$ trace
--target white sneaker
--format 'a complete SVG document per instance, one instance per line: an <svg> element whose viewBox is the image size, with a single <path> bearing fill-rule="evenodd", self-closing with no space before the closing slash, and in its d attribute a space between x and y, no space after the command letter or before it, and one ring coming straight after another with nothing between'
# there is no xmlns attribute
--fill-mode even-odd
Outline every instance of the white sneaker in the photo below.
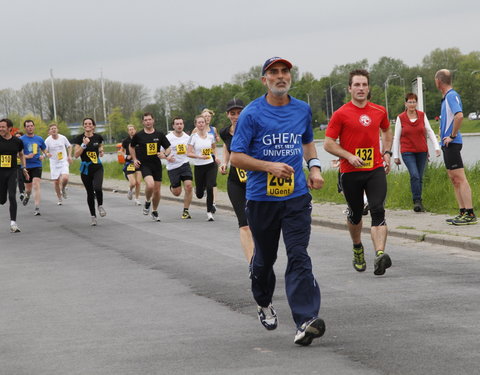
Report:
<svg viewBox="0 0 480 375"><path fill-rule="evenodd" d="M11 224L10 228L10 232L12 233L16 233L21 232L16 223L12 224Z"/></svg>
<svg viewBox="0 0 480 375"><path fill-rule="evenodd" d="M65 187L62 188L62 193L63 199L67 199L67 190L66 192L67 188Z"/></svg>
<svg viewBox="0 0 480 375"><path fill-rule="evenodd" d="M57 203L58 206L61 206L62 205L62 201L60 198Z"/></svg>
<svg viewBox="0 0 480 375"><path fill-rule="evenodd" d="M325 332L325 322L320 318L314 318L309 321L302 324L300 328L297 331L294 339L294 343L298 345L304 346L308 346L312 343L313 339L321 337Z"/></svg>
<svg viewBox="0 0 480 375"><path fill-rule="evenodd" d="M96 226L97 224L97 220L95 216L91 216L91 226Z"/></svg>
<svg viewBox="0 0 480 375"><path fill-rule="evenodd" d="M130 189L127 194L127 196L128 200L132 200L133 196L133 190Z"/></svg>
<svg viewBox="0 0 480 375"><path fill-rule="evenodd" d="M214 221L214 218L212 213L211 212L207 212L207 221Z"/></svg>
<svg viewBox="0 0 480 375"><path fill-rule="evenodd" d="M257 312L259 320L264 327L268 330L273 330L277 328L278 323L278 319L275 311L271 303L266 307L257 306Z"/></svg>
<svg viewBox="0 0 480 375"><path fill-rule="evenodd" d="M102 207L104 206L98 206L99 215L102 217L105 217L107 213L106 212L104 208Z"/></svg>
<svg viewBox="0 0 480 375"><path fill-rule="evenodd" d="M140 206L142 205L140 201L141 200L135 199L135 205Z"/></svg>

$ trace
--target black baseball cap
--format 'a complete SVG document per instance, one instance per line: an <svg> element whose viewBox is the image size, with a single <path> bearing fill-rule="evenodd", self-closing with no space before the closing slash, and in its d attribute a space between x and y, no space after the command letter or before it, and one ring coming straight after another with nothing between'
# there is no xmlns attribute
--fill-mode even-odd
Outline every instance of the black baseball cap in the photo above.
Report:
<svg viewBox="0 0 480 375"><path fill-rule="evenodd" d="M290 70L292 68L292 64L287 60L280 57L272 57L265 61L265 62L262 69L262 76L266 74L265 73L271 65L272 65L275 63L280 62L284 63Z"/></svg>
<svg viewBox="0 0 480 375"><path fill-rule="evenodd" d="M234 98L235 99L230 100L226 105L226 112L228 112L233 109L236 108L243 109L245 106L242 100Z"/></svg>

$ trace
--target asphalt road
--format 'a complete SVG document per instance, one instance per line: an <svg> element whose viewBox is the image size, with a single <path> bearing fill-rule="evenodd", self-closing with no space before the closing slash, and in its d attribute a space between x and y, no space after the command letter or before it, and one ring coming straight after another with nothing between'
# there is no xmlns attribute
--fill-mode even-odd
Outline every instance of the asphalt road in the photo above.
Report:
<svg viewBox="0 0 480 375"><path fill-rule="evenodd" d="M390 238L388 248L394 264L384 277L374 277L372 250L367 255L367 271L360 275L351 266L350 242L345 231L315 227L312 233L310 251L322 295L321 315L326 321L327 333L308 348L293 345L295 329L284 294L283 272L286 259L282 246L276 267L278 279L274 304L279 315L279 328L271 333L263 329L256 317L256 308L250 294L246 262L240 249L235 217L228 211L218 211L215 222L207 222L204 210L195 206L191 209L193 220L180 220L182 206L164 200L160 210L161 223L154 223L121 194L105 193L106 218L100 218L98 227L91 227L84 191L81 187L70 187L70 199L58 208L50 185L43 183L42 217L33 217L33 206L19 206L18 222L23 233L8 234L8 207L0 207L0 343L0 375L43 374L248 374L264 372L275 374L449 374L478 374L480 338L480 253L453 248ZM369 238L363 242L371 250Z"/></svg>

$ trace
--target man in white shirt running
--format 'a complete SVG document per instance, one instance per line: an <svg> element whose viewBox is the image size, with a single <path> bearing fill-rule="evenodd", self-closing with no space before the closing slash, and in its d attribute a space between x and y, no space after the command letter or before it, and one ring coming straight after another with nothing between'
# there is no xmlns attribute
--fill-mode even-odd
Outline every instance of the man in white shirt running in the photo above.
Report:
<svg viewBox="0 0 480 375"><path fill-rule="evenodd" d="M182 215L182 219L191 219L189 209L192 199L193 192L192 179L192 171L190 165L190 161L187 155L187 143L190 136L184 132L184 122L183 118L175 117L172 124L173 130L166 135L171 145L170 147L171 151L166 157L167 164L166 166L170 181L170 190L174 196L180 196L182 192L182 181L183 183L185 192L184 195L184 207Z"/></svg>
<svg viewBox="0 0 480 375"><path fill-rule="evenodd" d="M49 125L49 135L45 141L47 156L49 157L50 165L50 178L54 183L54 187L58 200L58 205L62 205L62 199L67 199L67 194L66 190L69 179L69 166L72 162L72 146L66 137L58 133L58 128L57 124L53 123Z"/></svg>

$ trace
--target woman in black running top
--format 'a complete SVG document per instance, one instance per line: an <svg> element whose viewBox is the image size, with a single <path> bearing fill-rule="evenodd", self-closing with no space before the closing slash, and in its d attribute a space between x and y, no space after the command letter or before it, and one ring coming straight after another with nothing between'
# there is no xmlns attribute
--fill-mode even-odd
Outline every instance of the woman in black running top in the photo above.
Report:
<svg viewBox="0 0 480 375"><path fill-rule="evenodd" d="M247 221L245 212L246 198L246 185L247 175L245 170L239 169L231 165L227 182L227 192L237 217L240 231L240 241L246 258L249 264L253 255L254 244L251 232ZM227 169L230 159L230 146L238 118L244 106L243 102L238 99L233 99L227 103L226 113L232 125L223 128L220 132L220 136L224 142L223 149L223 159L219 169L221 174L227 174Z"/></svg>
<svg viewBox="0 0 480 375"><path fill-rule="evenodd" d="M97 226L95 206L95 198L97 201L99 214L102 217L106 216L106 212L103 206L103 190L102 190L104 171L100 157L103 157L103 138L100 134L94 133L96 124L92 118L85 118L83 121L84 133L75 137L72 143L75 145L74 154L75 158L81 157L81 165L80 170L81 174L81 178L87 192L87 201L91 216L91 226Z"/></svg>

